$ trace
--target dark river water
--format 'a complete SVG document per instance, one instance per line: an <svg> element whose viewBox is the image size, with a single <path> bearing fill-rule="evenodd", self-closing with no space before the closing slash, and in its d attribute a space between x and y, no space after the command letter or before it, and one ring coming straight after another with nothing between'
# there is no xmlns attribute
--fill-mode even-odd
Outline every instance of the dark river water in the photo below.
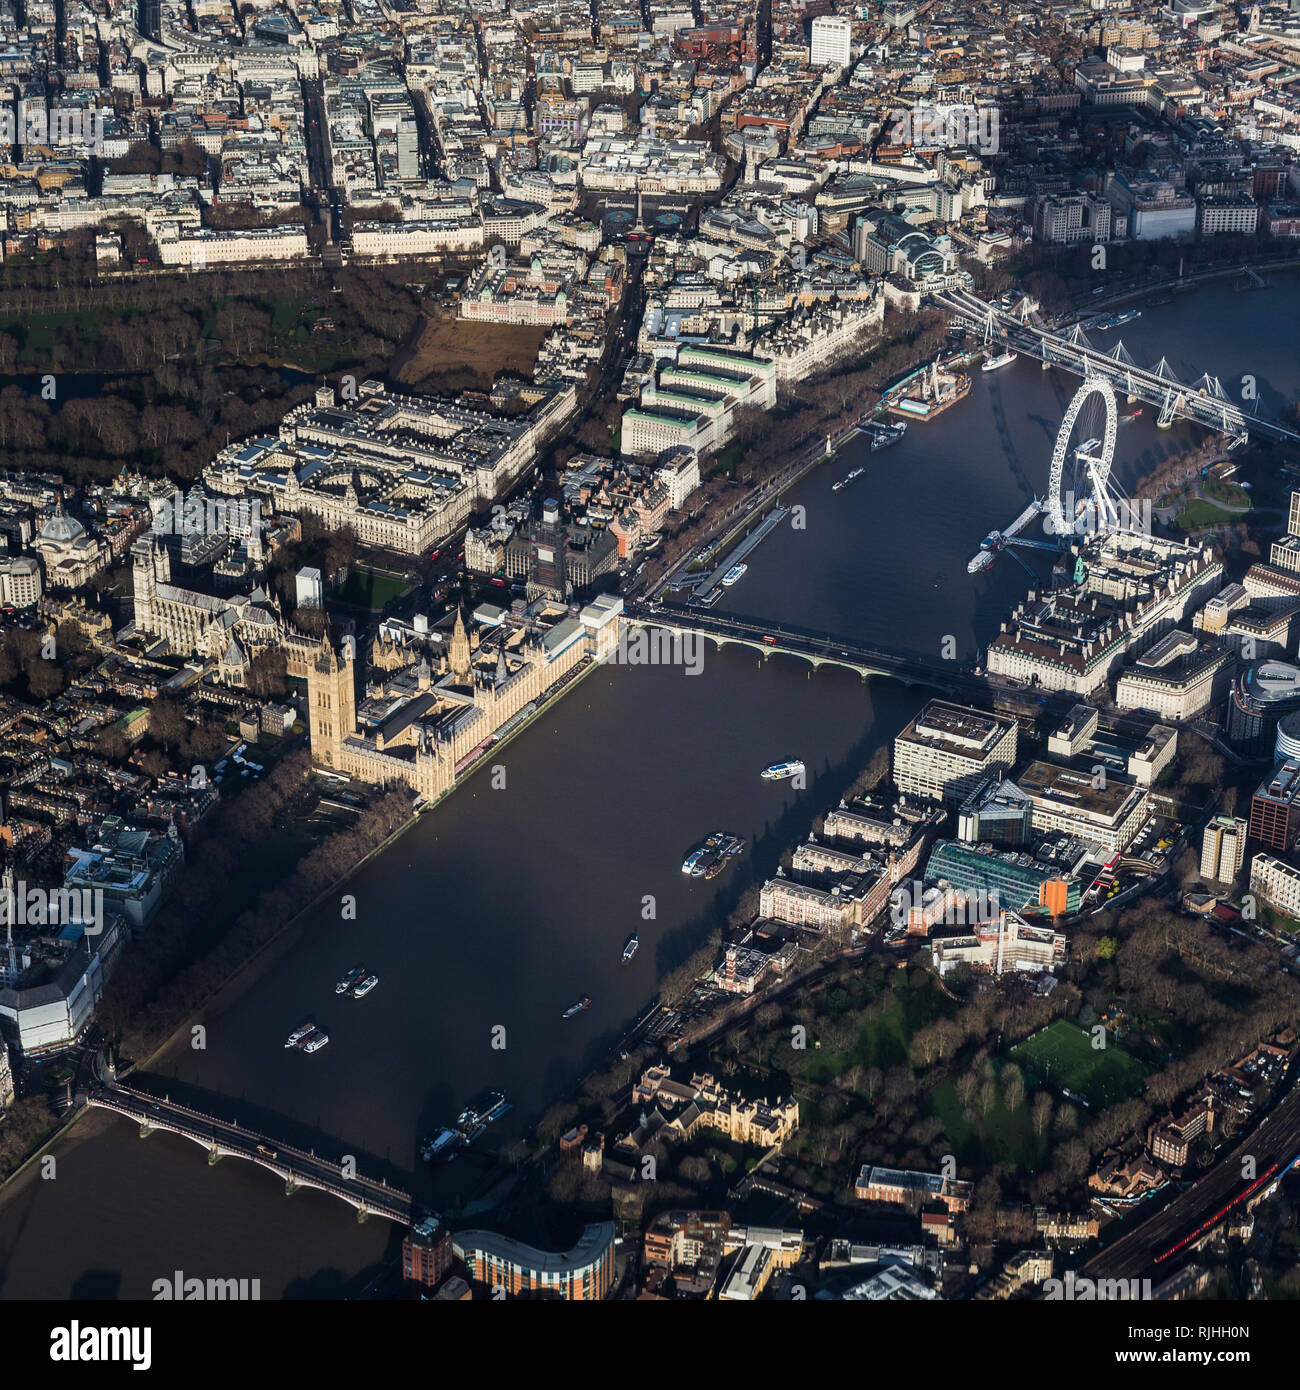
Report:
<svg viewBox="0 0 1300 1390"><path fill-rule="evenodd" d="M173 1051L152 1069L168 1090L289 1141L356 1156L361 1170L401 1184L419 1203L453 1211L473 1159L430 1172L417 1159L418 1142L484 1085L502 1086L515 1107L494 1132L509 1139L596 1063L653 998L657 979L682 960L746 885L762 879L926 697L922 691L729 648L706 654L701 674L656 667L599 668L500 753L506 786L495 790L485 769L348 885L358 904L355 922L332 905L314 914L257 973L242 981L206 1017L206 1049ZM965 566L990 528L1006 526L1046 484L1052 440L1077 380L1022 360L995 374L976 373L969 398L874 457L855 444L815 471L785 500L804 509L802 530L784 524L748 558L749 570L720 608L933 655L949 635L959 657L972 657L1028 583L1026 571L1008 557L972 579ZM162 1133L142 1141L129 1121L96 1114L56 1148L56 1177L28 1172L0 1198L0 1298L149 1297L151 1283L179 1269L188 1276L261 1279L262 1297L328 1297L359 1292L394 1253L401 1232L381 1219L359 1225L351 1208L308 1190L287 1198L273 1175L231 1159L210 1168L199 1147ZM1154 311L1120 331L1139 363L1165 354L1187 374L1255 375L1268 410L1300 397L1295 331L1300 295L1295 285L1247 295L1216 288ZM1157 432L1151 409L1119 431L1114 475L1129 482L1195 435L1190 426ZM717 826L752 837L751 849L735 868L707 885L679 873L684 852ZM331 1045L312 1057L283 1050L284 1034L309 1014L330 1032ZM366 1001L338 1001L332 982L361 959L382 977ZM801 756L810 770L806 792L757 779L764 764ZM867 473L838 496L830 484L861 461ZM560 1011L584 993L595 1001L587 1012L563 1022ZM622 944L638 930L642 949L629 967L620 965Z"/></svg>

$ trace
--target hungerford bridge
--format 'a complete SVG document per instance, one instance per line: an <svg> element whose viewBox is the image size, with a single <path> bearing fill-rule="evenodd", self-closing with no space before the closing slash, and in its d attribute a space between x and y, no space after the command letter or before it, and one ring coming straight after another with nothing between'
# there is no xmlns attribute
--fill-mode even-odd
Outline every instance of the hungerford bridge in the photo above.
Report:
<svg viewBox="0 0 1300 1390"><path fill-rule="evenodd" d="M286 1196L301 1188L316 1188L355 1207L360 1221L373 1214L409 1226L412 1221L412 1202L408 1195L382 1181L363 1177L352 1167L279 1142L257 1132L122 1083L114 1082L93 1086L88 1095L89 1105L106 1109L137 1121L142 1139L155 1130L175 1133L206 1149L210 1166L224 1157L242 1158L267 1169L284 1180Z"/></svg>
<svg viewBox="0 0 1300 1390"><path fill-rule="evenodd" d="M1061 334L1050 330L1030 310L1006 312L963 289L948 289L933 295L934 303L983 334L986 342L1005 340L1016 351L1039 358L1047 366L1059 366L1087 379L1102 377L1127 398L1146 402L1159 409L1158 424L1168 427L1175 418L1186 418L1232 438L1233 448L1251 435L1300 444L1300 432L1252 412L1230 398L1218 378L1205 373L1194 384L1183 383L1164 356L1153 369L1140 368L1120 341L1107 352L1092 345L1079 324Z"/></svg>

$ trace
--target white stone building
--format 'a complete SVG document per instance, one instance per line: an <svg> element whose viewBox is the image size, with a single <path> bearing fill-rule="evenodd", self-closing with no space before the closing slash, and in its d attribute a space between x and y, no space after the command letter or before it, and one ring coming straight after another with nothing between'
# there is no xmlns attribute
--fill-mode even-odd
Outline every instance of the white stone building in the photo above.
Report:
<svg viewBox="0 0 1300 1390"><path fill-rule="evenodd" d="M961 802L984 778L1000 771L1009 772L1016 760L1018 728L1015 718L1005 718L935 699L895 738L893 752L893 779L901 794L929 800Z"/></svg>

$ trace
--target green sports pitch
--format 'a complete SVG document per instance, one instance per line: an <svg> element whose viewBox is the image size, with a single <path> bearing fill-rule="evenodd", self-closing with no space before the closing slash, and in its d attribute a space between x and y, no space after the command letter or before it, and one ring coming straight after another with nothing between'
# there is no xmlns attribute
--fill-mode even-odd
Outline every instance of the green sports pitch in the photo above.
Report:
<svg viewBox="0 0 1300 1390"><path fill-rule="evenodd" d="M1065 1020L1059 1019L1010 1050L1011 1059L1029 1069L1040 1083L1058 1091L1069 1091L1095 1111L1130 1097L1140 1091L1147 1068L1123 1050L1107 1032L1105 1048L1094 1049L1091 1031Z"/></svg>

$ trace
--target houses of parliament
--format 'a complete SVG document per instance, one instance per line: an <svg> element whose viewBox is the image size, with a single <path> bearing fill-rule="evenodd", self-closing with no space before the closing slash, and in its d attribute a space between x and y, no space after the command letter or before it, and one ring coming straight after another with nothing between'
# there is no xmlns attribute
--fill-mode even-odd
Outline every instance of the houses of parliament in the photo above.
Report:
<svg viewBox="0 0 1300 1390"><path fill-rule="evenodd" d="M537 604L526 613L502 613L490 624L475 623L469 633L459 608L448 642L438 634L411 633L397 639L377 635L370 646L363 687L359 686L356 641L348 636L337 642L327 630L308 669L309 728L312 757L321 766L373 784L403 783L428 803L443 795L481 751L534 711L580 665L609 656L617 647L621 600L603 597L584 607L577 616L558 604Z"/></svg>

